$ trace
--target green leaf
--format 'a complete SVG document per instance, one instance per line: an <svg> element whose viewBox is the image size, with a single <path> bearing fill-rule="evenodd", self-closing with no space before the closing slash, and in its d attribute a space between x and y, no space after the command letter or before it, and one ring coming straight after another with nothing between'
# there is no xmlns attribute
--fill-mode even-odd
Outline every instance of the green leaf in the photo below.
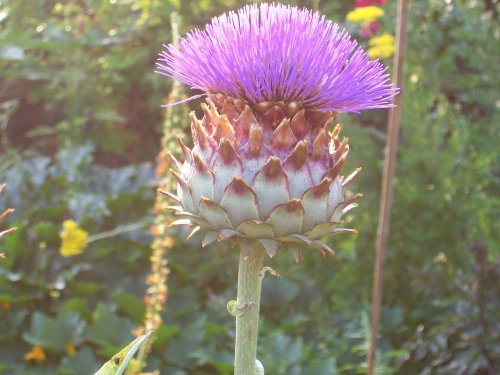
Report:
<svg viewBox="0 0 500 375"><path fill-rule="evenodd" d="M16 335L17 330L20 328L28 314L28 310L17 310L11 309L8 313L4 313L0 311L0 340L2 340Z"/></svg>
<svg viewBox="0 0 500 375"><path fill-rule="evenodd" d="M300 289L298 284L285 278L264 278L263 283L262 290L263 300L269 301L273 304L280 305L285 305L291 302L299 293Z"/></svg>
<svg viewBox="0 0 500 375"><path fill-rule="evenodd" d="M170 342L166 351L166 354L169 360L173 363L181 366L185 366L192 361L190 358L191 354L197 350L201 346L205 332L203 328L206 323L207 316L204 314L200 314L188 324L185 325L180 332L181 334L173 338Z"/></svg>
<svg viewBox="0 0 500 375"><path fill-rule="evenodd" d="M38 236L39 241L43 241L48 243L50 245L56 247L59 241L59 236L60 226L52 222L44 221L40 221L35 224L31 227L32 232Z"/></svg>
<svg viewBox="0 0 500 375"><path fill-rule="evenodd" d="M71 284L71 286L74 291L75 295L80 296L90 296L98 293L102 291L104 287L100 284L89 282L76 282Z"/></svg>
<svg viewBox="0 0 500 375"><path fill-rule="evenodd" d="M59 308L59 312L61 313L72 312L77 313L82 316L84 317L88 317L90 316L89 307L88 305L89 301L83 298L72 298L67 301Z"/></svg>
<svg viewBox="0 0 500 375"><path fill-rule="evenodd" d="M138 324L142 323L144 319L146 308L145 303L136 297L128 293L124 292L116 292L113 296L117 303L120 310L124 312L131 317L134 322Z"/></svg>
<svg viewBox="0 0 500 375"><path fill-rule="evenodd" d="M130 320L118 316L112 307L100 303L92 314L93 323L87 327L86 334L87 338L92 342L98 345L98 354L109 357L119 349L125 342L129 342L131 335L130 333L134 326Z"/></svg>
<svg viewBox="0 0 500 375"><path fill-rule="evenodd" d="M227 327L217 324L209 322L205 325L205 332L208 337L213 335L217 335L226 334L227 332Z"/></svg>
<svg viewBox="0 0 500 375"><path fill-rule="evenodd" d="M305 373L309 374L322 375L336 375L339 373L337 369L336 362L337 361L333 358L328 358L328 359L321 361L317 362L306 369Z"/></svg>
<svg viewBox="0 0 500 375"><path fill-rule="evenodd" d="M181 329L179 325L170 324L166 325L162 324L155 332L155 339L153 343L153 347L160 352L164 350L167 344L171 338L178 334Z"/></svg>
<svg viewBox="0 0 500 375"><path fill-rule="evenodd" d="M31 301L39 299L43 297L44 293L44 290L35 285L30 285L23 274L19 273L9 272L5 271L2 275L2 269L0 269L0 300L12 303L17 303Z"/></svg>
<svg viewBox="0 0 500 375"><path fill-rule="evenodd" d="M80 348L73 357L65 357L62 362L61 369L66 373L77 375L82 374L93 373L98 370L99 365L94 355L92 350L88 347Z"/></svg>
<svg viewBox="0 0 500 375"><path fill-rule="evenodd" d="M85 323L80 316L74 313L67 313L60 315L55 318L52 318L40 312L34 312L29 331L23 334L23 338L32 345L38 345L53 351L64 352L68 344L77 342L85 327Z"/></svg>
<svg viewBox="0 0 500 375"><path fill-rule="evenodd" d="M104 110L99 110L93 113L93 117L95 120L102 121L106 121L124 123L126 119L115 111L111 110L106 110L102 109Z"/></svg>

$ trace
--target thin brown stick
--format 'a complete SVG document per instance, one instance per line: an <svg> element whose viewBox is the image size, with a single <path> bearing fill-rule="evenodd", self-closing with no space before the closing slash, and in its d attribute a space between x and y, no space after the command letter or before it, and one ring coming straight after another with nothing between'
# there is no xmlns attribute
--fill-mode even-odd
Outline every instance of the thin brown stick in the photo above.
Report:
<svg viewBox="0 0 500 375"><path fill-rule="evenodd" d="M385 256L390 224L391 209L393 197L393 179L396 162L396 158L400 124L401 108L401 100L402 92L393 99L395 106L389 110L388 127L388 132L380 203L379 220L376 243L376 257L375 262L372 301L371 332L367 375L373 375L376 367L376 360L378 328L380 317L383 287L383 276ZM398 0L398 9L396 39L396 50L394 58L394 72L396 85L402 91L403 79L403 68L406 45L406 37L408 4L408 0Z"/></svg>
<svg viewBox="0 0 500 375"><path fill-rule="evenodd" d="M313 0L313 10L315 11L319 11L319 4L320 0Z"/></svg>

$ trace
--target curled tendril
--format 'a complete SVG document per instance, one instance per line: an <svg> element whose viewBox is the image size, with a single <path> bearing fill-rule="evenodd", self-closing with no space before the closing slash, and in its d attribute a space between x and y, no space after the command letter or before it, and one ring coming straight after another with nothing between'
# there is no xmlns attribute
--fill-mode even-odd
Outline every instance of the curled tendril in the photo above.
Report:
<svg viewBox="0 0 500 375"><path fill-rule="evenodd" d="M255 305L255 302L245 302L241 304L240 304L235 300L230 300L227 304L227 309L230 314L235 317L237 317L243 315L251 306Z"/></svg>

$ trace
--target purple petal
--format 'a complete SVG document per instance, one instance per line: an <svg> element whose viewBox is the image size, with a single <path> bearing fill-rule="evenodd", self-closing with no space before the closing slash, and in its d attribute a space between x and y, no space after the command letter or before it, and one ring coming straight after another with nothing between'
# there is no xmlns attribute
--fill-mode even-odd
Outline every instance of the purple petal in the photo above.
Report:
<svg viewBox="0 0 500 375"><path fill-rule="evenodd" d="M390 78L386 68L377 60L371 60L346 31L317 13L304 9L278 4L247 5L236 12L230 12L213 19L203 31L193 30L180 40L178 49L172 45L166 45L157 62L157 72L185 83L196 89L213 94L219 93L243 99L253 104L264 101L299 102L308 107L323 111L358 112L365 109L390 107L392 98L399 92L390 82Z"/></svg>

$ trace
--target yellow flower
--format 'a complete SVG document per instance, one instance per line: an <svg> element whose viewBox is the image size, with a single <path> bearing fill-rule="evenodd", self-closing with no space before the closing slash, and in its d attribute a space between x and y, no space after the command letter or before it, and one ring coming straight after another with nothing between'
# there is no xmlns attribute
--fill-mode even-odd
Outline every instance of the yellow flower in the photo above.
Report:
<svg viewBox="0 0 500 375"><path fill-rule="evenodd" d="M384 10L379 7L375 6L368 6L366 7L360 7L353 10L348 13L346 17L348 21L356 23L363 23L363 24L372 22L383 16L385 14Z"/></svg>
<svg viewBox="0 0 500 375"><path fill-rule="evenodd" d="M375 37L374 37L369 40L369 44L370 46L375 45L388 45L386 44L394 45L395 41L395 40L394 36L388 33L384 33L380 35Z"/></svg>
<svg viewBox="0 0 500 375"><path fill-rule="evenodd" d="M64 230L60 233L60 237L62 241L60 249L60 254L65 257L73 256L82 253L85 248L87 244L88 236L88 232L78 227L78 225L75 221L71 220L65 220L62 225Z"/></svg>
<svg viewBox="0 0 500 375"><path fill-rule="evenodd" d="M369 40L369 45L371 47L367 50L367 54L372 58L385 58L389 57L393 55L395 51L395 40L393 35L385 33L377 37L374 37Z"/></svg>
<svg viewBox="0 0 500 375"><path fill-rule="evenodd" d="M24 355L24 359L27 361L34 361L38 363L46 361L46 355L42 347L37 345L33 347L32 351L29 352Z"/></svg>

